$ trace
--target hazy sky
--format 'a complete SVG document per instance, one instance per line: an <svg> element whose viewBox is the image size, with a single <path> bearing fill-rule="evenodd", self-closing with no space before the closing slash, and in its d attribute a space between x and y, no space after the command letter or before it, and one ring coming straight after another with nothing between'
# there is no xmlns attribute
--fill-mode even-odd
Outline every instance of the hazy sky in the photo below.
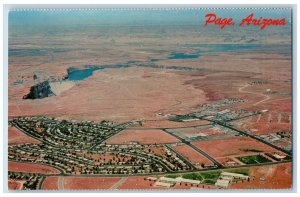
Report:
<svg viewBox="0 0 300 197"><path fill-rule="evenodd" d="M119 31L114 28L123 27L134 30L138 28L130 28L133 26L138 26L148 33L153 30L154 33L166 31L164 32L172 33L170 26L184 26L195 27L193 28L182 28L184 35L189 36L196 31L205 35L217 32L217 35L227 37L242 36L250 37L254 35L262 39L274 36L274 38L283 37L290 39L291 35L291 26L289 22L291 21L291 9L204 9L182 10L99 10L60 10L46 11L40 10L32 11L11 11L9 14L9 36L10 40L18 35L27 36L26 40L30 40L30 37L36 35L61 35L78 33L85 34L99 34L99 31L107 30L108 33L114 33ZM287 26L267 27L263 31L258 27L249 27L239 28L238 25L241 19L250 15L252 12L256 18L263 17L277 19L286 18L287 22ZM220 17L233 18L236 24L234 27L225 27L225 30L222 30L222 34L218 33L221 29L216 26L212 26L204 27L205 17L207 13L214 13ZM155 32L155 29L164 30Z"/></svg>
<svg viewBox="0 0 300 197"><path fill-rule="evenodd" d="M9 13L9 25L26 26L33 26L40 25L38 26L61 25L76 25L80 24L85 25L138 25L179 25L203 25L206 13L215 13L221 17L231 17L237 20L247 17L250 13L254 13L256 17L281 18L285 17L290 22L291 10L287 9L276 9L258 10L226 9L219 10L209 9L200 9L198 10L120 10L116 11L112 10L97 10L65 11L61 10L51 11L13 11Z"/></svg>

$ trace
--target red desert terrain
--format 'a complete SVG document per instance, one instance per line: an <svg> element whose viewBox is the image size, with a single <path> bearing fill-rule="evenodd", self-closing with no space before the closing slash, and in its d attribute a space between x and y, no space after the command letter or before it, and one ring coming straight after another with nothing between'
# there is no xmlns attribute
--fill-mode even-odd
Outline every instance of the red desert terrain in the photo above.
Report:
<svg viewBox="0 0 300 197"><path fill-rule="evenodd" d="M22 172L34 173L49 174L60 174L60 171L52 167L47 166L39 164L24 163L20 163L9 161L8 164L8 169L9 171Z"/></svg>
<svg viewBox="0 0 300 197"><path fill-rule="evenodd" d="M233 185L229 188L236 189L272 189L276 188L285 189L290 189L292 185L292 169L291 171L292 166L289 162L288 164L281 164L269 166L262 166L254 167L250 168L250 176L254 178L254 180L251 180L249 184L240 182L241 183L231 184Z"/></svg>
<svg viewBox="0 0 300 197"><path fill-rule="evenodd" d="M176 138L168 134L161 130L155 129L147 129L142 130L125 130L114 136L106 141L107 144L129 144L132 142L138 142L141 144L154 144L169 143L173 143L178 142L180 141Z"/></svg>
<svg viewBox="0 0 300 197"><path fill-rule="evenodd" d="M258 151L259 152L277 152L277 150L262 143L248 137L235 137L237 138L220 139L204 141L200 141L194 142L192 143L210 155L214 157L219 157L234 156L252 154Z"/></svg>
<svg viewBox="0 0 300 197"><path fill-rule="evenodd" d="M16 128L14 127L9 127L8 130L8 143L11 144L28 143L30 143L37 144L41 142L25 134Z"/></svg>
<svg viewBox="0 0 300 197"><path fill-rule="evenodd" d="M201 164L208 165L213 165L213 163L208 159L204 156L199 153L190 147L186 145L178 145L180 146L176 146L172 148L177 151L189 160L194 164L195 164L200 168L201 168L200 166Z"/></svg>

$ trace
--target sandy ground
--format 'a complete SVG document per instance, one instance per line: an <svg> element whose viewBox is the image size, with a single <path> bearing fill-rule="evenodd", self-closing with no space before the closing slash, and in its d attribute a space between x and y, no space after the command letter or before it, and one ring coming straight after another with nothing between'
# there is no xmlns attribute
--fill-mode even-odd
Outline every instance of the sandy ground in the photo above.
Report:
<svg viewBox="0 0 300 197"><path fill-rule="evenodd" d="M117 121L127 121L135 119L151 119L157 112L168 113L174 113L187 110L198 105L205 102L205 97L202 90L196 89L189 85L183 85L185 78L171 71L162 71L153 69L135 68L129 68L125 69L96 71L88 80L82 81L66 91L62 92L57 96L49 97L44 99L30 100L22 100L22 93L9 94L14 98L10 98L9 109L9 116L30 115L46 115L64 118L69 118L81 120L98 120L107 119ZM145 75L150 75L151 77L145 78ZM14 88L10 90L14 93ZM180 100L180 104L176 105Z"/></svg>
<svg viewBox="0 0 300 197"><path fill-rule="evenodd" d="M173 143L178 142L180 141L176 138L172 136L161 130L149 129L151 130L125 130L107 140L106 141L107 144L129 144L132 142L138 142L141 144L150 144Z"/></svg>
<svg viewBox="0 0 300 197"><path fill-rule="evenodd" d="M16 128L14 127L9 127L8 130L8 143L11 144L28 143L32 143L37 144L41 142L33 138L28 136Z"/></svg>
<svg viewBox="0 0 300 197"><path fill-rule="evenodd" d="M291 165L289 162L288 164L284 164L269 166L260 167L256 167L250 168L250 176L254 177L254 179L249 182L241 182L236 184L232 184L230 188L235 189L287 189L291 189L292 185L292 180Z"/></svg>
<svg viewBox="0 0 300 197"><path fill-rule="evenodd" d="M193 142L193 144L212 156L215 157L234 156L252 154L256 153L257 155L257 151L266 152L277 152L277 150L270 147L262 143L248 137L236 137L238 138L219 139L215 140L201 141L197 141Z"/></svg>
<svg viewBox="0 0 300 197"><path fill-rule="evenodd" d="M9 161L8 164L8 169L9 171L22 172L34 173L49 174L61 174L59 173L61 172L56 169L48 166L37 164L25 163L21 163Z"/></svg>

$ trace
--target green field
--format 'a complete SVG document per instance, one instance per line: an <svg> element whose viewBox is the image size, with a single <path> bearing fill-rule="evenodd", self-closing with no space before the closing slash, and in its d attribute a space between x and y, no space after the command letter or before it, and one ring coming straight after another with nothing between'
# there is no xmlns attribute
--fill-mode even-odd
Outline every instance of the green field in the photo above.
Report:
<svg viewBox="0 0 300 197"><path fill-rule="evenodd" d="M238 168L240 169L235 169L223 170L226 172L236 173L245 175L249 175L249 169L247 168Z"/></svg>
<svg viewBox="0 0 300 197"><path fill-rule="evenodd" d="M182 121L187 120L193 118L197 118L193 116L191 116L188 114L186 115L177 115L169 118L170 121L180 122L184 122Z"/></svg>
<svg viewBox="0 0 300 197"><path fill-rule="evenodd" d="M238 169L218 170L209 171L196 173L191 173L183 174L182 177L186 179L197 180L201 181L201 183L210 184L215 184L217 180L222 172L229 172L242 174L247 175L249 175L249 168L240 168ZM174 177L166 176L171 178L175 178L177 177Z"/></svg>
<svg viewBox="0 0 300 197"><path fill-rule="evenodd" d="M177 174L169 174L164 177L172 178L176 178L181 176Z"/></svg>
<svg viewBox="0 0 300 197"><path fill-rule="evenodd" d="M182 177L187 179L198 180L202 182L202 183L213 184L216 182L219 177L221 173L221 171L217 170L215 171L204 172L198 173L192 173L184 174Z"/></svg>
<svg viewBox="0 0 300 197"><path fill-rule="evenodd" d="M240 157L236 158L238 159L242 162L246 164L255 164L264 163L271 162L271 161L264 157L260 155L253 155L249 156Z"/></svg>
<svg viewBox="0 0 300 197"><path fill-rule="evenodd" d="M202 183L203 179L203 177L199 174L201 173L190 173L188 174L184 174L182 177L186 179L197 180L201 181Z"/></svg>

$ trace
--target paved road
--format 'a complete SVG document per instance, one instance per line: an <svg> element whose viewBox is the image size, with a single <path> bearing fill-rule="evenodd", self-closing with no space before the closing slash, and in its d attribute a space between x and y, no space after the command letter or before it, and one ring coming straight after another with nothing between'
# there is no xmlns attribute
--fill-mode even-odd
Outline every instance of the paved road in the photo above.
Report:
<svg viewBox="0 0 300 197"><path fill-rule="evenodd" d="M196 146L189 142L189 143L186 144L188 145L198 152L200 153L209 159L216 165L219 167L217 168L223 168L223 165L208 154Z"/></svg>
<svg viewBox="0 0 300 197"><path fill-rule="evenodd" d="M216 160L208 154L202 150L195 146L190 142L178 136L173 133L168 131L165 129L162 130L169 134L177 138L178 139L183 143L184 143L192 148L198 152L206 157L214 163L214 164L220 168L222 168L223 165Z"/></svg>
<svg viewBox="0 0 300 197"><path fill-rule="evenodd" d="M153 127L155 128L138 127L130 127L126 128L126 129L130 130L128 129L141 130L150 130L157 129L161 130L166 129L179 129L190 128L194 128L202 126L208 126L212 124L210 123L206 124L202 124L190 126L174 127L169 128L167 127L155 127L157 128Z"/></svg>
<svg viewBox="0 0 300 197"><path fill-rule="evenodd" d="M61 175L58 179L58 189L60 190L64 190L64 177L62 176Z"/></svg>
<svg viewBox="0 0 300 197"><path fill-rule="evenodd" d="M171 150L176 153L177 157L178 157L182 160L186 162L186 163L191 169L196 170L197 168L193 165L195 164L193 164L185 157L180 153L174 149L169 145L167 145L165 146Z"/></svg>
<svg viewBox="0 0 300 197"><path fill-rule="evenodd" d="M120 186L126 181L128 177L122 177L121 179L110 187L110 190L114 190L118 188Z"/></svg>
<svg viewBox="0 0 300 197"><path fill-rule="evenodd" d="M225 167L222 169L218 168L210 169L202 169L185 171L177 172L165 172L161 173L157 172L145 174L101 174L78 174L80 175L68 174L61 175L53 174L39 174L39 175L47 177L56 176L76 177L119 177L138 176L154 176L158 175L162 176L166 174L177 174L194 173L198 173L210 171L221 170L231 169L244 168L259 166L266 166L280 164L290 163L292 161L290 160L286 161L272 162L265 163L255 164L248 164L240 166L237 166Z"/></svg>
<svg viewBox="0 0 300 197"><path fill-rule="evenodd" d="M42 186L46 177L44 176L42 176L40 181L39 182L37 186L37 190L41 190L42 188Z"/></svg>

